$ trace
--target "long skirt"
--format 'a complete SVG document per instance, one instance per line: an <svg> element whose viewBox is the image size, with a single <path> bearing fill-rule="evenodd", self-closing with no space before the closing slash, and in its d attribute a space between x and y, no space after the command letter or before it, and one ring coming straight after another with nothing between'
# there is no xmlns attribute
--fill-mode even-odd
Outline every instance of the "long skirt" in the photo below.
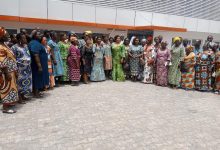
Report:
<svg viewBox="0 0 220 150"><path fill-rule="evenodd" d="M195 80L194 82L195 74L195 69L194 65L189 66L190 65L185 64L188 66L190 67L187 69L187 72L182 72L181 85L182 88L185 89L194 89L194 84Z"/></svg>
<svg viewBox="0 0 220 150"><path fill-rule="evenodd" d="M104 81L106 79L105 76L103 63L103 59L101 58L96 58L95 57L94 62L90 78L91 81Z"/></svg>
<svg viewBox="0 0 220 150"><path fill-rule="evenodd" d="M160 86L167 86L168 82L168 67L166 66L162 63L162 64L157 65L156 70L157 68L156 75L156 84Z"/></svg>
<svg viewBox="0 0 220 150"><path fill-rule="evenodd" d="M18 101L18 94L17 85L16 81L15 72L11 72L10 75L11 73L12 79L10 81L6 81L5 77L2 73L0 76L0 97L2 102L4 106L13 104Z"/></svg>
<svg viewBox="0 0 220 150"><path fill-rule="evenodd" d="M30 63L24 63L22 64L17 64L18 68L18 77L17 81L18 89L18 93L21 94L25 95L31 93L32 91L32 72Z"/></svg>
<svg viewBox="0 0 220 150"><path fill-rule="evenodd" d="M77 68L77 66L76 62L72 61L68 63L69 77L70 81L80 81L80 76L81 78L80 73L80 68Z"/></svg>
<svg viewBox="0 0 220 150"><path fill-rule="evenodd" d="M116 60L113 59L113 64L112 77L113 81L125 81L125 77L122 64L121 65L120 61Z"/></svg>
<svg viewBox="0 0 220 150"><path fill-rule="evenodd" d="M68 69L67 60L65 59L61 60L63 61L63 69L64 73L63 71L63 76L61 77L61 81L69 81L68 74Z"/></svg>
<svg viewBox="0 0 220 150"><path fill-rule="evenodd" d="M144 76L143 83L147 83L148 84L153 83L153 66L151 66L145 65L143 75Z"/></svg>

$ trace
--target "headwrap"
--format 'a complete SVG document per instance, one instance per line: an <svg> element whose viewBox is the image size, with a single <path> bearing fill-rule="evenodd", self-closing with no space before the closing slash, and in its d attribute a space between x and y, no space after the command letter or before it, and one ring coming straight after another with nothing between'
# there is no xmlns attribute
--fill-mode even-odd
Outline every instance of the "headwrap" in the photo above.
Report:
<svg viewBox="0 0 220 150"><path fill-rule="evenodd" d="M175 37L173 40L174 44L176 41L181 41L181 38L179 37Z"/></svg>
<svg viewBox="0 0 220 150"><path fill-rule="evenodd" d="M74 31L70 31L67 33L68 37L72 36L76 36L76 33Z"/></svg>
<svg viewBox="0 0 220 150"><path fill-rule="evenodd" d="M190 45L189 46L188 45L186 49L190 51L191 53L194 49L194 47Z"/></svg>
<svg viewBox="0 0 220 150"><path fill-rule="evenodd" d="M4 27L0 27L0 38L1 38L7 33Z"/></svg>
<svg viewBox="0 0 220 150"><path fill-rule="evenodd" d="M147 40L146 39L142 39L141 42L146 42Z"/></svg>
<svg viewBox="0 0 220 150"><path fill-rule="evenodd" d="M83 32L88 35L93 33L91 32L93 31L88 30L88 31Z"/></svg>
<svg viewBox="0 0 220 150"><path fill-rule="evenodd" d="M168 45L168 42L166 41L161 41L161 44L164 43Z"/></svg>
<svg viewBox="0 0 220 150"><path fill-rule="evenodd" d="M136 36L132 36L131 40L130 41L129 45L132 45L133 44L133 40L137 37Z"/></svg>

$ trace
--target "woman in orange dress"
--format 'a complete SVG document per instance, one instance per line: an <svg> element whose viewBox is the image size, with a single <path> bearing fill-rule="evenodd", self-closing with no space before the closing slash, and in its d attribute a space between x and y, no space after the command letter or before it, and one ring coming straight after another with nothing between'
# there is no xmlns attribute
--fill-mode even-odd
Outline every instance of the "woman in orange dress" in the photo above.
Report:
<svg viewBox="0 0 220 150"><path fill-rule="evenodd" d="M18 101L18 93L16 81L17 65L15 57L13 53L10 49L5 43L7 40L8 39L6 35L7 34L6 30L2 27L0 27L0 96L3 106L3 113L11 113L9 114L16 113L16 112L13 108L14 104Z"/></svg>

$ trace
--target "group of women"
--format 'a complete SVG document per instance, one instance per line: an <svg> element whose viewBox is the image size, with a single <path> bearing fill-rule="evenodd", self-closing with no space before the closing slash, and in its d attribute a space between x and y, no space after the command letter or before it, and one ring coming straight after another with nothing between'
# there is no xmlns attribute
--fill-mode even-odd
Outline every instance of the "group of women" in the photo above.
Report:
<svg viewBox="0 0 220 150"><path fill-rule="evenodd" d="M132 37L131 41L127 38L123 39L118 35L113 38L104 35L100 37L98 36L94 38L91 31L84 31L82 39L78 39L78 37L74 32L62 33L58 36L56 32L35 30L29 35L26 30L21 30L21 32L15 36L11 36L11 40L8 41L7 31L2 27L0 27L0 90L4 113L16 113L14 107L17 102L23 104L30 99L26 96L33 91L33 96L39 98L43 97L43 91L51 89L64 83L69 83L73 86L78 86L81 80L87 85L90 81L96 82L111 79L114 81L119 81L132 80L133 82L140 81L147 84L155 84L159 86L169 86L174 89L181 88L188 90L197 89L195 90L220 92L220 54L218 45L213 42L213 37L209 36L205 45L201 49L201 41L197 40L194 47L183 42L180 37L173 38L173 44L171 49L167 48L167 42L163 40L162 35L154 38L150 37L140 40L136 37Z"/></svg>

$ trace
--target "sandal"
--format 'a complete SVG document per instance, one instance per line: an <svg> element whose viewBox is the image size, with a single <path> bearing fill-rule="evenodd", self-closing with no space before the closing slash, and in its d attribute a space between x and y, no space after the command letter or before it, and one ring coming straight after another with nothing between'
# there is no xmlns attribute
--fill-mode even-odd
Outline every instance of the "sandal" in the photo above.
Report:
<svg viewBox="0 0 220 150"><path fill-rule="evenodd" d="M1 111L4 113L11 114L16 113L16 111L12 109L8 109Z"/></svg>

